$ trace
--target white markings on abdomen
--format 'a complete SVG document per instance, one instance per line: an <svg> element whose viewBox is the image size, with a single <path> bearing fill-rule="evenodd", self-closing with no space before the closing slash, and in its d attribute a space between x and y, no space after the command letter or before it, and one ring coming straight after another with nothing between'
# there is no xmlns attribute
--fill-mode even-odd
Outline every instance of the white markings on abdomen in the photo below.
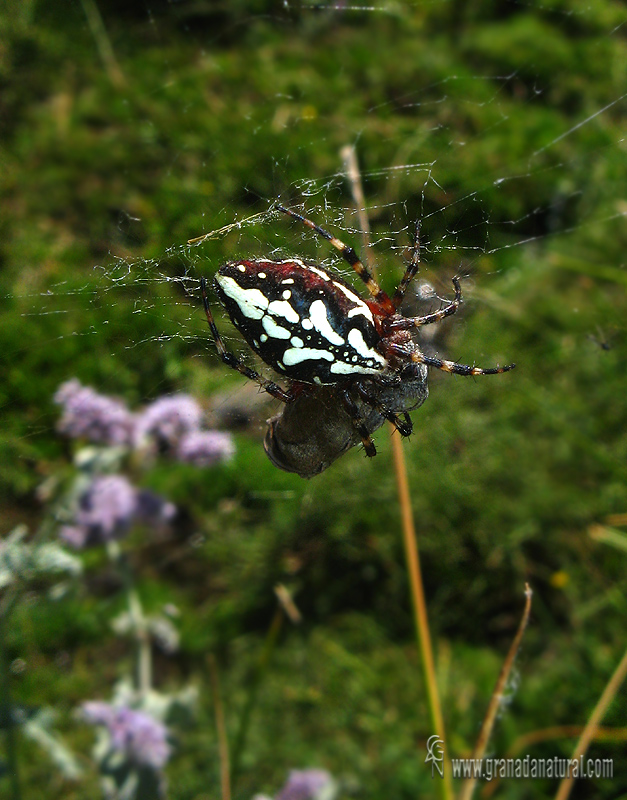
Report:
<svg viewBox="0 0 627 800"><path fill-rule="evenodd" d="M268 308L269 302L265 295L259 290L254 288L250 289L244 289L231 277L217 274L216 280L226 295L236 303L243 316L252 319L261 319Z"/></svg>
<svg viewBox="0 0 627 800"><path fill-rule="evenodd" d="M329 367L331 373L340 375L363 374L377 374L381 372L382 368L372 367L365 367L355 364L350 364L343 362L337 361Z"/></svg>
<svg viewBox="0 0 627 800"><path fill-rule="evenodd" d="M298 313L294 309L287 300L274 300L267 305L268 312L274 316L279 316L294 324L298 323L300 320Z"/></svg>
<svg viewBox="0 0 627 800"><path fill-rule="evenodd" d="M315 329L320 333L322 337L328 340L332 344L337 345L341 345L345 343L345 339L338 334L332 327L329 322L327 314L327 309L325 303L321 300L316 300L311 305L309 311L311 320Z"/></svg>
<svg viewBox="0 0 627 800"><path fill-rule="evenodd" d="M374 324L373 314L367 304L362 299L362 298L348 287L337 281L333 281L333 285L345 295L351 302L355 304L355 307L349 310L347 314L348 319L360 314L365 317L373 324Z"/></svg>
<svg viewBox="0 0 627 800"><path fill-rule="evenodd" d="M358 375L374 375L388 368L386 359L366 342L364 335L369 332L356 327L350 328L345 339L333 326L329 318L329 308L323 299L316 299L310 304L308 316L302 319L290 301L294 302L293 293L287 289L281 292L282 299L271 300L257 288L243 288L233 277L217 274L216 279L224 294L237 305L242 318L259 321L263 332L252 340L256 350L269 340L286 342L282 360L272 360L278 369L289 372L289 368L307 362L314 362L310 368L317 373L315 361L321 368L326 361L329 365L324 367L327 375L345 376ZM360 315L366 319L365 327L374 326L373 314L367 304L349 288L338 282L332 281L334 288L342 292L352 306L346 313L345 319ZM310 336L298 336L299 331L313 331L319 334L321 347L306 347L303 339L317 338ZM330 277L320 269L308 266L309 270L325 280L331 281ZM294 278L285 278L281 283L290 285L294 283ZM316 383L321 383L321 374L311 376ZM258 273L259 278L265 277Z"/></svg>
<svg viewBox="0 0 627 800"><path fill-rule="evenodd" d="M270 302L263 292L255 288L242 288L234 278L218 274L216 279L224 294L236 303L241 314L248 319L260 320L267 336L276 339L290 339L291 331L275 322L277 316L293 324L299 323L300 319L297 313L287 300L277 300Z"/></svg>
<svg viewBox="0 0 627 800"><path fill-rule="evenodd" d="M277 324L272 317L266 314L262 319L262 325L269 337L277 339L289 339L292 333L287 329Z"/></svg>
<svg viewBox="0 0 627 800"><path fill-rule="evenodd" d="M378 352L367 345L360 330L352 327L348 334L348 342L361 357L367 360L373 361L381 365L380 369L386 365L386 361Z"/></svg>
<svg viewBox="0 0 627 800"><path fill-rule="evenodd" d="M294 258L294 263L297 263L303 266L307 270L314 273L326 281L330 281L331 279L329 275L321 269L316 267L312 265L306 265L302 262L298 261Z"/></svg>
<svg viewBox="0 0 627 800"><path fill-rule="evenodd" d="M371 311L369 307L364 303L360 301L360 304L355 307L348 312L347 317L351 318L357 315L361 315L368 319L370 323L374 325L374 319Z"/></svg>
<svg viewBox="0 0 627 800"><path fill-rule="evenodd" d="M286 366L292 366L307 360L324 360L332 362L334 358L333 354L329 351L311 348L291 348L286 350L283 356L283 361Z"/></svg>

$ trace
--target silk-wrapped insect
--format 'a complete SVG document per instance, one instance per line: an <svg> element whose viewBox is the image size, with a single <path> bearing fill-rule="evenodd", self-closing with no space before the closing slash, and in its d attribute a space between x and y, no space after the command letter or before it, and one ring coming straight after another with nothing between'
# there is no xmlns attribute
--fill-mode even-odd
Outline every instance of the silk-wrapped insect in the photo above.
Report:
<svg viewBox="0 0 627 800"><path fill-rule="evenodd" d="M381 410L381 406L397 415L403 415L407 433L412 429L408 413L422 405L428 396L427 367L418 363L401 380L394 380L387 386L381 382L370 386L366 378L352 387L356 408L363 427L361 432L357 430L353 417L347 410L344 401L332 386L308 387L292 402L284 404L276 415L269 420L264 442L266 453L274 465L286 471L296 473L304 478L310 478L324 471L337 459L362 441L364 430L370 436L385 423L387 415ZM369 400L361 400L359 388L366 389ZM381 405L377 407L371 401L375 396Z"/></svg>

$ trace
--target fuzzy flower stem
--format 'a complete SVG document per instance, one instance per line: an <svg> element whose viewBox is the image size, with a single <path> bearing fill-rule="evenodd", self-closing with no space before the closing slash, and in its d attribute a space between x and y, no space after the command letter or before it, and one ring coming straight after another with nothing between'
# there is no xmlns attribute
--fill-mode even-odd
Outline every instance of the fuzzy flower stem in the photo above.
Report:
<svg viewBox="0 0 627 800"><path fill-rule="evenodd" d="M138 685L139 691L142 696L146 696L151 689L152 681L152 660L150 636L147 625L146 620L138 593L134 587L128 590L129 613L130 613L137 642L138 652Z"/></svg>
<svg viewBox="0 0 627 800"><path fill-rule="evenodd" d="M107 543L107 549L110 560L117 566L123 577L127 597L128 607L137 648L137 668L136 685L138 691L143 698L149 693L152 685L152 657L150 636L146 619L138 592L135 586L133 575L117 541L112 540Z"/></svg>
<svg viewBox="0 0 627 800"><path fill-rule="evenodd" d="M21 790L18 767L17 746L17 740L13 715L13 708L11 694L11 677L7 652L5 647L7 623L11 612L16 603L18 592L10 588L0 604L0 709L6 722L5 732L6 748L6 763L11 789L11 800L21 800Z"/></svg>

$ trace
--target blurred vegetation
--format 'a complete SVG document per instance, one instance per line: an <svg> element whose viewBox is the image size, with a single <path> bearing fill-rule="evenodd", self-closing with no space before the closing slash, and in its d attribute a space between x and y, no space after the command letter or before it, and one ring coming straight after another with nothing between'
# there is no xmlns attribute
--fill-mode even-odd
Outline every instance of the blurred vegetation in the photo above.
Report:
<svg viewBox="0 0 627 800"><path fill-rule="evenodd" d="M0 296L0 401L4 412L0 448L3 531L24 520L35 528L44 511L37 490L44 480L68 470L69 447L55 432L54 390L70 376L135 405L170 391L186 391L227 406L238 401L244 379L217 364L199 302L197 280L234 255L266 255L276 249L327 259L333 254L285 221L263 215L274 197L304 205L317 221L360 244L338 150L355 142L361 162L379 272L386 288L398 282L414 219L422 218L424 274L446 293L450 274L467 272L465 310L438 331L438 351L465 363L518 362L515 373L482 381L432 374L430 399L414 416L415 435L405 444L451 755L468 755L522 607L525 580L535 589L533 617L518 663L519 679L496 731L492 751L499 756L530 730L584 723L625 647L625 554L589 537L588 527L627 510L626 310L625 5L609 0L583 5L567 0L528 3L444 0L428 4L378 3L372 12L300 2L97 2L103 28L88 25L87 5L13 1L0 12ZM134 553L147 607L173 602L181 609L182 649L176 656L158 656L156 678L163 688L191 679L202 688L198 719L168 769L172 799L216 798L219 764L205 656L218 655L229 731L233 734L275 606L273 585L288 584L305 619L301 627L285 627L260 692L235 798L276 791L289 767L326 766L355 797L405 799L435 793L423 759L427 730L386 431L377 434L378 457L371 463L356 449L311 483L273 469L261 448L263 419L273 412L270 402L240 434L234 464L202 473L178 465L149 475L150 485L187 511L169 540L139 540ZM107 695L122 666L103 608L118 604L117 579L94 554L85 588L63 603L30 594L9 634L10 652L28 665L15 679L15 695L26 705L52 704L60 711L69 743L86 753L92 738L70 715L78 702ZM25 798L94 798L97 785L64 783L29 743L20 744ZM592 746L591 755L614 758L614 782L577 785L574 797L617 797L627 789L627 760L618 734ZM511 781L498 787L502 797L551 797L556 783ZM261 218L188 251L187 239L257 215ZM570 755L574 740L559 738L533 746L532 755ZM604 722L615 729L625 724L624 694Z"/></svg>

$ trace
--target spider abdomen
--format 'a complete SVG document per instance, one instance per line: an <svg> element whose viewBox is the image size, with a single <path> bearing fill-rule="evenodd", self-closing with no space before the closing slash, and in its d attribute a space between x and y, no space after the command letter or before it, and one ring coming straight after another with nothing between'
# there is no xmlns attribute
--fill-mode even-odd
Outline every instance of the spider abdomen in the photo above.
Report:
<svg viewBox="0 0 627 800"><path fill-rule="evenodd" d="M305 383L327 385L339 383L349 378L380 374L387 370L387 361L380 351L381 337L377 329L372 308L353 289L337 277L314 265L308 265L296 258L279 262L268 260L245 260L227 263L218 270L215 280L215 288L232 321L254 351L273 369L291 379Z"/></svg>

